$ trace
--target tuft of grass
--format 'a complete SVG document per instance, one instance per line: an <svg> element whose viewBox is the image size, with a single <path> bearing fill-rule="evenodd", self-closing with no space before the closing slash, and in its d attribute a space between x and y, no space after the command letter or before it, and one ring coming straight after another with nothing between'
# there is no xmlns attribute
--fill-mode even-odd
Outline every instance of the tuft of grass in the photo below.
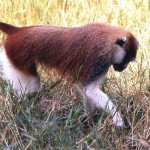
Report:
<svg viewBox="0 0 150 150"><path fill-rule="evenodd" d="M0 2L1 9L0 12L0 21L9 23L20 26L26 25L42 24L66 26L79 26L91 22L105 22L117 26L122 26L132 31L139 40L140 46L138 53L137 61L129 65L128 69L121 73L114 72L112 68L110 70L107 77L102 85L102 89L109 95L120 111L126 123L126 127L123 129L119 129L115 128L109 115L100 110L96 110L90 116L85 112L82 105L82 100L76 92L75 87L68 83L65 79L61 82L57 82L60 78L58 73L54 70L48 72L44 70L39 66L39 73L41 74L43 83L43 89L38 93L26 96L22 96L20 101L15 97L14 92L10 84L0 79L0 149L9 150L33 150L37 149L48 150L60 149L61 150L74 150L78 149L83 150L97 150L101 149L112 150L150 150L150 64L150 29L149 25L150 21L149 8L149 0L123 0L125 1L115 0L109 1L105 0L101 1L97 0L30 0L23 1L19 0L4 0ZM3 41L4 35L0 33L0 41ZM81 70L77 70L77 78L79 75Z"/></svg>

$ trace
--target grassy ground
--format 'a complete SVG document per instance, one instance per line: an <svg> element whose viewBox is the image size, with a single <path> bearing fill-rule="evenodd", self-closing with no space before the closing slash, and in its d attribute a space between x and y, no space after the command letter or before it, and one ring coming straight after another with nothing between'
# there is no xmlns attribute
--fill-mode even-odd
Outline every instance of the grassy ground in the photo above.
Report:
<svg viewBox="0 0 150 150"><path fill-rule="evenodd" d="M129 66L128 69L121 73L114 72L112 68L110 70L107 77L102 86L102 89L112 98L113 102L117 104L125 119L128 125L127 127L121 130L115 128L109 115L97 109L92 116L87 117L83 109L81 99L76 92L75 88L65 80L56 86L52 87L55 82L59 79L59 75L54 70L48 73L39 68L39 69L44 85L43 89L40 93L32 95L19 102L14 95L10 85L1 79L0 82L0 149L11 150L36 150L34 149L43 150L52 150L56 149L61 150L72 150L76 149L83 150L97 150L101 149L108 150L150 150L150 21L149 0L123 0L125 1L115 0L110 1L104 0L45 0L0 0L0 21L1 21L21 26L24 25L43 24L67 26L77 26L96 21L106 22L112 25L122 26L132 31L137 37L140 43L140 47L138 54L137 62ZM3 38L3 34L0 33L1 42Z"/></svg>

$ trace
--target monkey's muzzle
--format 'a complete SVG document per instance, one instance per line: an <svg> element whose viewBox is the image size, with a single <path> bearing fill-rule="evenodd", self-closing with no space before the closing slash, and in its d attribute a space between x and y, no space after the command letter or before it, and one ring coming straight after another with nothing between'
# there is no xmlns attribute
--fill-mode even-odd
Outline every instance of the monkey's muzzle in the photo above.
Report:
<svg viewBox="0 0 150 150"><path fill-rule="evenodd" d="M117 71L121 72L125 69L127 68L127 64L121 64L123 63L119 64L113 64L113 67L115 71Z"/></svg>

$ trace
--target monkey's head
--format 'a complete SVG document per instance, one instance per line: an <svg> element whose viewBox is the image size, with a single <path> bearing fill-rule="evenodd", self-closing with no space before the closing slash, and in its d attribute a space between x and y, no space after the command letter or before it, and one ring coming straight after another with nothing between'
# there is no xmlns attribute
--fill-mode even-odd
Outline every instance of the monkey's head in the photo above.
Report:
<svg viewBox="0 0 150 150"><path fill-rule="evenodd" d="M131 34L130 35L121 37L116 40L114 48L115 48L113 55L113 58L112 63L115 71L119 71L120 72L127 68L128 63L134 61L136 58L137 52L139 45L139 44L136 38Z"/></svg>

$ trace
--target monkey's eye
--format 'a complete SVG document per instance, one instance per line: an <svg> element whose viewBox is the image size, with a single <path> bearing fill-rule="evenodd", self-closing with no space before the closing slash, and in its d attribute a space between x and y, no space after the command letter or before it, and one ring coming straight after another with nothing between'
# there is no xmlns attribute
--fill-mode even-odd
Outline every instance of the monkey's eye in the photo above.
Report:
<svg viewBox="0 0 150 150"><path fill-rule="evenodd" d="M117 44L122 47L123 47L126 42L127 42L127 38L126 37L122 37L118 39L117 38L116 44Z"/></svg>

